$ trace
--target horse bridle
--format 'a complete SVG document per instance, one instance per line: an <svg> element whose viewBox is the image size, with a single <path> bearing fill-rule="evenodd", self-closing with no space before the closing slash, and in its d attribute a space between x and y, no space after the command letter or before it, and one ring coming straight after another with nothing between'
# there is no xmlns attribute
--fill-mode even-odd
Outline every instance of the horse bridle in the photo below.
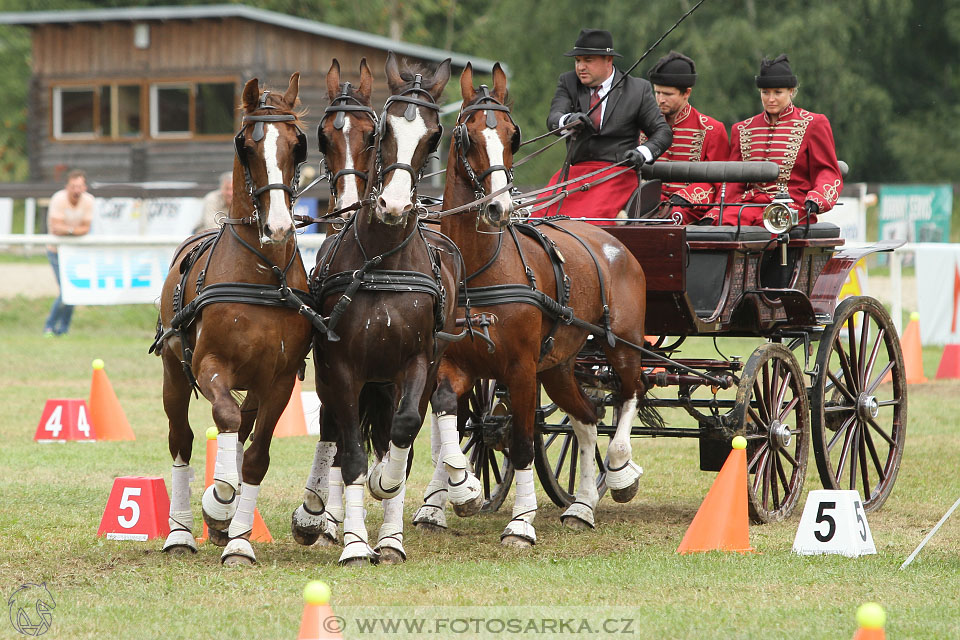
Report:
<svg viewBox="0 0 960 640"><path fill-rule="evenodd" d="M377 150L378 186L382 186L384 178L387 173L399 169L405 170L411 174L414 187L418 184L426 163L419 171L415 171L412 166L406 163L395 162L387 167L383 167L381 142L386 131L387 113L390 106L396 102L408 103L408 106L404 113L404 118L410 122L416 119L416 109L420 106L437 112L439 117L440 107L429 92L422 88L422 74L416 74L412 87L399 94L390 96L384 105L378 128L376 146ZM439 132L434 143L428 151L428 155L436 152L443 134L443 124L438 124ZM425 95L428 100L422 100L412 96L419 94Z"/></svg>
<svg viewBox="0 0 960 640"><path fill-rule="evenodd" d="M376 112L369 106L363 104L356 98L348 93L352 87L348 81L342 84L341 92L324 111L324 115L318 126L318 147L320 152L326 154L322 132L326 118L335 113L333 126L337 130L341 130L344 126L346 115L351 112L365 114L372 120L375 130L379 132L379 122ZM340 178L349 175L355 175L363 179L365 183L369 183L369 172L345 168L338 171L332 175L329 167L325 162L326 172L330 186L332 201L336 202L338 197L336 184Z"/></svg>
<svg viewBox="0 0 960 640"><path fill-rule="evenodd" d="M487 196L482 182L492 173L496 171L504 171L508 177L508 183L513 183L513 170L503 165L493 165L478 174L469 161L467 155L471 147L470 138L466 122L472 112L485 111L485 126L490 129L496 129L497 125L496 111L505 112L516 131L511 139L511 153L517 153L520 147L521 135L520 128L513 119L509 108L491 95L486 85L481 85L480 90L483 95L475 102L462 109L458 117L458 121L452 136L457 152L457 156L473 186L475 198L479 200Z"/></svg>
<svg viewBox="0 0 960 640"><path fill-rule="evenodd" d="M247 193L251 200L254 214L253 220L259 222L261 215L259 197L265 192L272 189L280 189L289 194L292 206L299 194L296 187L299 183L301 166L306 160L306 137L304 133L296 123L297 117L292 114L263 114L259 115L243 115L241 126L234 139L236 153L244 171L245 184ZM291 185L280 183L270 183L255 189L246 154L245 141L245 131L248 126L253 125L251 137L254 142L258 142L264 138L264 124L270 122L293 122L297 130L297 141L294 151L294 158L295 168ZM263 91L256 110L274 110L278 107L265 104L270 91Z"/></svg>

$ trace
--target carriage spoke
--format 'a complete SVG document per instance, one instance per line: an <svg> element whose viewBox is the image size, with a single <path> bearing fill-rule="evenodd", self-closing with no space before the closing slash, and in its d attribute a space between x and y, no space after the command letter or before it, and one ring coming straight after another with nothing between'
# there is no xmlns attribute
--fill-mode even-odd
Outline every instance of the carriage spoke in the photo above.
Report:
<svg viewBox="0 0 960 640"><path fill-rule="evenodd" d="M771 490L773 501L774 510L778 510L781 507L779 484L778 478L783 475L778 455L775 452L772 458L770 480ZM784 482L784 496L787 493L786 488L787 490L786 482Z"/></svg>
<svg viewBox="0 0 960 640"><path fill-rule="evenodd" d="M769 503L771 484L771 467L775 456L772 451L768 451L763 464L762 485L762 494L761 503L765 508Z"/></svg>
<svg viewBox="0 0 960 640"><path fill-rule="evenodd" d="M570 446L570 442L574 438L568 434L564 439L562 444L560 453L556 462L553 473L554 477L560 478L560 472L567 455Z"/></svg>
<svg viewBox="0 0 960 640"><path fill-rule="evenodd" d="M577 465L579 454L579 441L577 445L573 447L571 452L568 479L568 487L567 489L568 493L575 494Z"/></svg>
<svg viewBox="0 0 960 640"><path fill-rule="evenodd" d="M765 450L765 445L757 448L755 452L748 462L747 467L748 474L757 472L756 467Z"/></svg>
<svg viewBox="0 0 960 640"><path fill-rule="evenodd" d="M770 419L770 415L768 404L771 396L770 389L770 374L769 363L765 363L762 368L761 374L762 382L760 388L755 385L754 396L758 405L763 408L764 423L768 423Z"/></svg>
<svg viewBox="0 0 960 640"><path fill-rule="evenodd" d="M853 421L850 427L846 431L838 462L836 469L836 477L839 480L843 473L843 469L850 451L851 446L851 442L856 430L855 421Z"/></svg>
<svg viewBox="0 0 960 640"><path fill-rule="evenodd" d="M785 449L780 452L782 456L786 458L789 463L795 468L797 468L799 464L795 458ZM798 431L794 433L799 433Z"/></svg>
<svg viewBox="0 0 960 640"><path fill-rule="evenodd" d="M476 457L476 453L472 451L476 446L481 439L479 434L474 433L469 437L466 445L463 450L464 455L469 455L469 457L474 458Z"/></svg>
<svg viewBox="0 0 960 640"><path fill-rule="evenodd" d="M859 372L860 368L860 361L858 357L858 353L856 341L856 336L855 319L858 314L854 313L847 318L847 340L849 347L849 351L850 373Z"/></svg>
<svg viewBox="0 0 960 640"><path fill-rule="evenodd" d="M790 413L792 413L794 409L799 402L800 398L795 396L780 412L777 419L783 422L784 418L788 417Z"/></svg>
<svg viewBox="0 0 960 640"><path fill-rule="evenodd" d="M773 405L771 413L772 416L780 416L785 415L781 408L783 405L786 393L790 387L790 383L792 379L792 374L788 371L786 371L781 382L780 381L781 386L777 395L775 405Z"/></svg>
<svg viewBox="0 0 960 640"><path fill-rule="evenodd" d="M480 461L480 470L483 488L483 496L491 496L490 487L490 477L488 464L486 464L489 458L489 454L488 450L482 449L478 458L479 463Z"/></svg>
<svg viewBox="0 0 960 640"><path fill-rule="evenodd" d="M550 434L544 444L544 450L548 450L552 444L556 439L560 433L555 432Z"/></svg>
<svg viewBox="0 0 960 640"><path fill-rule="evenodd" d="M756 408L756 414L759 418L757 425L765 425L769 423L769 416L764 401L768 396L763 395L759 380L754 382L753 389L753 398L748 406Z"/></svg>
<svg viewBox="0 0 960 640"><path fill-rule="evenodd" d="M864 312L862 318L859 351L858 370L860 382L865 383L868 379L867 344L869 340L869 332L870 316ZM874 345L874 354L878 347L878 343ZM871 356L870 366L872 367L873 356Z"/></svg>
<svg viewBox="0 0 960 640"><path fill-rule="evenodd" d="M852 429L854 434L851 440L851 446L849 458L850 463L849 486L850 490L856 490L857 469L862 436L862 424L858 421Z"/></svg>
<svg viewBox="0 0 960 640"><path fill-rule="evenodd" d="M891 436L887 435L876 422L873 418L868 419L868 423L888 442L890 446L896 448L897 445Z"/></svg>
<svg viewBox="0 0 960 640"><path fill-rule="evenodd" d="M840 382L840 381L833 372L828 372L828 376L830 380L834 383L834 388L839 391L852 404L856 404L856 401L852 394L845 385Z"/></svg>
<svg viewBox="0 0 960 640"><path fill-rule="evenodd" d="M843 375L846 384L847 394L852 402L855 402L854 397L859 392L859 388L852 374L852 368L851 359L844 350L838 333L835 343L836 347L836 352L840 362L841 371ZM839 388L840 384L838 380L835 381Z"/></svg>
<svg viewBox="0 0 960 640"><path fill-rule="evenodd" d="M749 406L747 409L748 415L753 419L756 426L758 430L766 430L767 426L767 422L761 418L753 406Z"/></svg>
<svg viewBox="0 0 960 640"><path fill-rule="evenodd" d="M884 472L884 465L881 461L872 436L869 429L865 429L865 439L870 452L871 457L878 476L878 485L882 483L887 475Z"/></svg>
<svg viewBox="0 0 960 640"><path fill-rule="evenodd" d="M885 407L890 406L895 407L900 405L902 401L900 398L893 398L895 399L886 400L878 402L878 407Z"/></svg>
<svg viewBox="0 0 960 640"><path fill-rule="evenodd" d="M852 412L856 410L856 407L847 405L839 405L834 404L825 406L823 410L825 414L837 413L846 412Z"/></svg>
<svg viewBox="0 0 960 640"><path fill-rule="evenodd" d="M861 472L861 478L863 485L863 491L862 495L864 500L869 500L871 493L870 488L869 471L867 465L867 449L865 441L867 430L863 429L861 436L861 445L859 448L860 466Z"/></svg>
<svg viewBox="0 0 960 640"><path fill-rule="evenodd" d="M856 419L856 415L852 415L845 420L837 430L827 445L827 451L830 452L833 448L840 437L845 435L851 423Z"/></svg>
<svg viewBox="0 0 960 640"><path fill-rule="evenodd" d="M875 377L866 390L866 393L873 394L877 388L884 380L894 366L896 364L892 361L886 364L881 372Z"/></svg>
<svg viewBox="0 0 960 640"><path fill-rule="evenodd" d="M863 379L866 388L871 379L871 375L879 354L880 347L883 343L883 340L885 333L882 327L878 329L878 334L873 346L869 359L865 365Z"/></svg>
<svg viewBox="0 0 960 640"><path fill-rule="evenodd" d="M489 459L490 467L497 484L502 484L503 480L503 477L498 464L495 454L490 454Z"/></svg>

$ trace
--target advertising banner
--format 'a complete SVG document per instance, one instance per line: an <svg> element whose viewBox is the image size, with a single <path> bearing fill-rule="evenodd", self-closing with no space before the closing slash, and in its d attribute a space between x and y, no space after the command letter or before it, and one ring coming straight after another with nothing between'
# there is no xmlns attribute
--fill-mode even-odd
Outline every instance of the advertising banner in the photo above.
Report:
<svg viewBox="0 0 960 640"><path fill-rule="evenodd" d="M879 239L901 239L910 242L949 242L953 193L951 184L943 185L882 185L879 189L879 208L878 219Z"/></svg>
<svg viewBox="0 0 960 640"><path fill-rule="evenodd" d="M153 303L159 297L173 252L174 247L126 247L78 246L60 245L59 258L61 289L64 302L71 305L99 305Z"/></svg>
<svg viewBox="0 0 960 640"><path fill-rule="evenodd" d="M144 199L128 197L96 198L94 219L91 228L91 234L110 235L181 235L185 238L191 234L198 223L202 212L202 199L189 197L175 198L156 198Z"/></svg>
<svg viewBox="0 0 960 640"><path fill-rule="evenodd" d="M916 250L916 274L921 340L922 345L937 345L960 344L960 281L960 245L926 245Z"/></svg>

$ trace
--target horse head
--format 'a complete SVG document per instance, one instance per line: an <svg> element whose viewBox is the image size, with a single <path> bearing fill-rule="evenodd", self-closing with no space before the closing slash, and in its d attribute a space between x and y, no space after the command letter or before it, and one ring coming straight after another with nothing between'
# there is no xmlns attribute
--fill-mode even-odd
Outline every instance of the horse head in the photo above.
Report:
<svg viewBox="0 0 960 640"><path fill-rule="evenodd" d="M513 156L519 149L521 138L520 128L514 121L506 104L508 95L506 76L498 62L493 69L493 91L484 85L474 89L472 65L468 63L461 75L460 82L462 98L462 106L453 135L454 154L457 160L455 169L462 178L472 184L477 200L495 192L502 191L483 205L480 212L481 219L488 224L497 227L502 227L508 224L514 208L510 193L506 188L512 181Z"/></svg>
<svg viewBox="0 0 960 640"><path fill-rule="evenodd" d="M301 129L299 115L293 111L298 96L299 73L294 73L284 94L279 95L266 90L261 92L256 77L247 82L242 93L243 114L241 128L235 138L236 157L234 169L235 193L246 193L249 201L234 197L234 206L250 210L258 225L261 244L280 243L291 237L294 232L292 206L296 198L300 167L306 159L306 138Z"/></svg>
<svg viewBox="0 0 960 640"><path fill-rule="evenodd" d="M338 60L334 59L326 77L326 83L330 104L326 109L318 127L319 151L323 153L332 196L331 209L345 209L359 202L362 194L366 193L369 182L378 121L376 112L371 108L372 74L364 57L360 64L360 84L356 88L349 82L341 82L340 66Z"/></svg>
<svg viewBox="0 0 960 640"><path fill-rule="evenodd" d="M381 186L374 209L379 220L387 224L403 224L415 207L417 182L427 159L439 146L443 131L440 121L440 108L437 103L450 76L450 59L445 60L431 73L424 69L406 66L401 72L395 55L390 51L387 58L385 72L392 95L386 102L379 124L378 141Z"/></svg>

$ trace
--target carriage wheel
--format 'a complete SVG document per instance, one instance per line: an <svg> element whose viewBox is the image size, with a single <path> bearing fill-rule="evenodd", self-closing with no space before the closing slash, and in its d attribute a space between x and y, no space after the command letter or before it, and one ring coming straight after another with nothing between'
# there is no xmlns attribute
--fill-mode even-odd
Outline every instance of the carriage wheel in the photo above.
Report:
<svg viewBox="0 0 960 640"><path fill-rule="evenodd" d="M778 521L788 517L796 505L801 493L806 471L809 448L809 410L802 370L793 354L785 346L775 343L766 343L757 348L747 362L737 390L737 401L734 411L747 442L748 501L751 519L758 523Z"/></svg>
<svg viewBox="0 0 960 640"><path fill-rule="evenodd" d="M869 296L844 299L836 310L833 324L828 326L821 341L817 356L818 375L811 396L814 451L823 488L861 490L866 512L879 508L888 497L896 480L903 451L907 418L907 394L904 365L899 339L891 319L881 304Z"/></svg>
<svg viewBox="0 0 960 640"><path fill-rule="evenodd" d="M467 439L461 450L467 457L475 475L479 478L483 489L484 501L480 512L495 512L500 508L509 492L514 476L514 468L509 459L507 449L501 444L504 438L493 436L495 431L500 436L509 432L510 415L509 397L503 389L497 389L496 380L480 380L475 383L473 390L467 395L465 433ZM495 438L500 442L490 442Z"/></svg>
<svg viewBox="0 0 960 640"><path fill-rule="evenodd" d="M541 424L535 425L534 446L534 462L538 477L543 488L555 505L562 508L570 506L574 501L580 474L578 442L568 416L564 416L558 425L552 425L549 432L544 431ZM598 496L602 497L606 490L606 464L598 445L594 455ZM542 407L541 414L546 419L559 410L556 404L552 403Z"/></svg>

